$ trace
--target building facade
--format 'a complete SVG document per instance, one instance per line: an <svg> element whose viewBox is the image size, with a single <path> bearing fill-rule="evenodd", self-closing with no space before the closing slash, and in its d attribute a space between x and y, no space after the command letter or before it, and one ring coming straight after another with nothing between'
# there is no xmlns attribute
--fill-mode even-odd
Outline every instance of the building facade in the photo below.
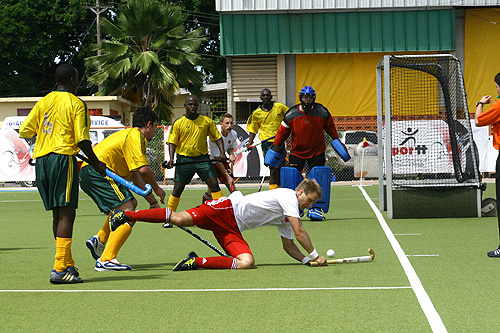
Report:
<svg viewBox="0 0 500 333"><path fill-rule="evenodd" d="M462 63L469 105L474 105L481 96L494 93L493 76L500 71L499 43L500 29L500 0L478 0L309 0L216 0L216 7L220 14L221 40L221 54L227 58L228 107L238 120L245 119L258 104L260 89L270 88L276 100L290 106L298 103L297 93L305 85L313 86L318 94L317 101L325 105L335 118L341 118L348 125L357 119L363 119L363 123L370 124L370 119L376 116L376 65L383 55L449 53L455 55ZM354 128L347 125L345 129L372 129L363 125Z"/></svg>

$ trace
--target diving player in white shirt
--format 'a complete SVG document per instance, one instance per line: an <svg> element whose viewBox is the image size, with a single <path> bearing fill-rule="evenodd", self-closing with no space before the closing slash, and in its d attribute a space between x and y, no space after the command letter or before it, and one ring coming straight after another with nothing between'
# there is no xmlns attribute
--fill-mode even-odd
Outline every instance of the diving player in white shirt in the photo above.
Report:
<svg viewBox="0 0 500 333"><path fill-rule="evenodd" d="M304 179L295 190L284 188L280 188L270 191L257 192L244 196L238 191L233 192L229 197L223 197L216 200L209 201L197 207L181 212L172 212L169 208L164 208L125 212L115 211L110 220L112 230L120 225L129 221L141 221L153 223L162 223L169 222L176 225L186 227L194 225L202 229L211 230L224 251L232 257L199 257L192 251L186 259L182 260L174 267L173 271L190 270L201 268L216 269L243 269L254 268L254 258L248 244L242 236L242 231L264 226L277 226L282 240L284 250L293 258L305 264L312 260L322 266L327 264L326 259L318 255L312 244L311 240L300 219L299 211L310 207L322 197L322 189L314 179ZM309 256L305 256L293 241L294 236Z"/></svg>

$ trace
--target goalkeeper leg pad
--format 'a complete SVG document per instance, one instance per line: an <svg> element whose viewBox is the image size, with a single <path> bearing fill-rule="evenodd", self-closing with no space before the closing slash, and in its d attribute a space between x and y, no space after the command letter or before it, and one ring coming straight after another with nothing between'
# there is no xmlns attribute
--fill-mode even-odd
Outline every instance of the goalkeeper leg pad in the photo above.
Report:
<svg viewBox="0 0 500 333"><path fill-rule="evenodd" d="M282 188L287 188L295 190L299 183L304 179L302 175L296 168L292 167L282 167L280 170L280 179Z"/></svg>
<svg viewBox="0 0 500 333"><path fill-rule="evenodd" d="M331 172L332 172L330 167L322 166L317 166L312 168L308 175L308 178L316 180L320 186L322 190L322 196L317 202L312 205L312 208L320 208L323 212L327 213L329 209L330 200L331 180Z"/></svg>

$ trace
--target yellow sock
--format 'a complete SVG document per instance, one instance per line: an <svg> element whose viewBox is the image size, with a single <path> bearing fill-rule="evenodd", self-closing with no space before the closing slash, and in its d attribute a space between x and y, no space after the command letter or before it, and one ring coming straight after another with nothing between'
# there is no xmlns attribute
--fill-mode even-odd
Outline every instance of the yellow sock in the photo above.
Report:
<svg viewBox="0 0 500 333"><path fill-rule="evenodd" d="M212 194L212 198L215 200L220 198L223 197L223 193L221 189L220 191L216 192L213 192Z"/></svg>
<svg viewBox="0 0 500 333"><path fill-rule="evenodd" d="M113 232L110 233L109 239L104 251L101 257L101 261L104 262L116 258L119 251L132 232L132 228L129 224L125 223L119 227Z"/></svg>
<svg viewBox="0 0 500 333"><path fill-rule="evenodd" d="M276 184L270 184L269 187L270 190L273 190L277 188L278 188L282 187Z"/></svg>
<svg viewBox="0 0 500 333"><path fill-rule="evenodd" d="M56 250L54 268L52 268L58 272L61 272L65 270L68 265L68 256L70 256L71 247L72 239L70 238L66 238L56 237Z"/></svg>
<svg viewBox="0 0 500 333"><path fill-rule="evenodd" d="M168 208L175 212L178 206L179 205L180 197L175 197L172 195L169 196L168 204Z"/></svg>
<svg viewBox="0 0 500 333"><path fill-rule="evenodd" d="M97 234L99 237L101 243L106 244L107 241L110 234L109 220L112 213L110 213L107 217L106 221L100 230Z"/></svg>
<svg viewBox="0 0 500 333"><path fill-rule="evenodd" d="M72 257L72 252L70 247L68 252L67 250L67 256L66 260L67 262L67 266L74 267L74 261Z"/></svg>

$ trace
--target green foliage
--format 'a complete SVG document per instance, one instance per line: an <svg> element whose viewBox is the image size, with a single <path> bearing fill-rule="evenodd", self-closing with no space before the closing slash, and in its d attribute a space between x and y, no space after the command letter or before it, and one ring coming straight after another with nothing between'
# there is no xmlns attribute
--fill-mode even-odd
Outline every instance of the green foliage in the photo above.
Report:
<svg viewBox="0 0 500 333"><path fill-rule="evenodd" d="M171 97L182 87L197 95L202 95L204 74L195 68L205 65L197 53L201 43L207 40L202 29L197 29L186 32L184 26L184 18L179 7L170 3L162 3L155 0L131 0L120 7L118 16L114 22L105 18L102 22L102 29L106 36L98 45L94 45L94 50L102 51L102 55L93 56L86 59L86 64L94 71L89 78L90 83L103 86L98 95L118 95L131 88L139 88L142 105L151 105L162 119L170 120Z"/></svg>
<svg viewBox="0 0 500 333"><path fill-rule="evenodd" d="M84 7L85 1L81 0L62 1L32 0L3 0L0 9L0 28L2 35L0 46L0 88L1 96L41 96L52 90L55 84L54 72L58 62L72 62L82 75L84 73L83 58L91 54L86 46L91 42L88 37L94 27L90 24L95 18L89 10Z"/></svg>
<svg viewBox="0 0 500 333"><path fill-rule="evenodd" d="M220 36L219 15L215 9L215 1L197 0L179 0L178 5L183 8L186 16L185 23L187 27L188 31L196 29L201 27L206 32L208 39L201 44L200 52L208 64L200 70L207 75L206 83L217 83L226 82L226 63L225 58L220 56Z"/></svg>

